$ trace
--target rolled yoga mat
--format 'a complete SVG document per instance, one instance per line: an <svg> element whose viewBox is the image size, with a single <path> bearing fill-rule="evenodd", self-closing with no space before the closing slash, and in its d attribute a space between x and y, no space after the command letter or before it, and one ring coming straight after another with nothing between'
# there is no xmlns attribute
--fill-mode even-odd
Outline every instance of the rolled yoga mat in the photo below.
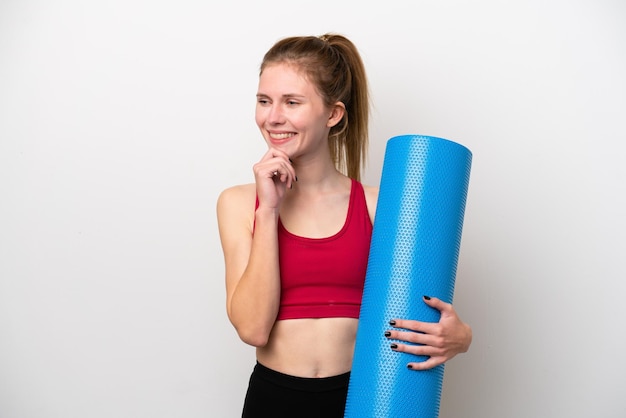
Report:
<svg viewBox="0 0 626 418"><path fill-rule="evenodd" d="M390 350L391 341L383 333L391 328L388 320L396 318L433 322L439 322L440 312L423 303L423 295L434 296L448 303L452 302L471 163L472 153L464 146L442 138L412 135L392 137L387 141L357 334L344 418L437 418L439 410L444 370L443 364L427 371L412 371L407 368L408 362L423 361L428 358Z"/></svg>

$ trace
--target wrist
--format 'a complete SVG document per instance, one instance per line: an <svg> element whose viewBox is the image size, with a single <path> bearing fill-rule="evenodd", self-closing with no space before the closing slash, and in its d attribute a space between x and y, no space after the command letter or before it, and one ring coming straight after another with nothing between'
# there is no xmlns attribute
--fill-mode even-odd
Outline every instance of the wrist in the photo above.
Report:
<svg viewBox="0 0 626 418"><path fill-rule="evenodd" d="M466 342L464 352L467 352L472 342L472 328L467 324L465 324L466 334Z"/></svg>
<svg viewBox="0 0 626 418"><path fill-rule="evenodd" d="M279 216L279 209L275 207L271 207L263 206L260 205L256 208L255 213L255 218L256 220L263 219L269 220L273 219L277 220Z"/></svg>

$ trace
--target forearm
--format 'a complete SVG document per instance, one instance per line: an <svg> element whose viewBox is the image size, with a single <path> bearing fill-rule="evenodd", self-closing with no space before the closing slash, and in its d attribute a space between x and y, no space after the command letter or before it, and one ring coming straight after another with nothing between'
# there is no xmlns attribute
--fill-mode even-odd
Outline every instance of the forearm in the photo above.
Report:
<svg viewBox="0 0 626 418"><path fill-rule="evenodd" d="M277 316L280 302L280 277L277 234L278 214L273 210L258 209L256 213L254 234L246 267L238 282L230 300L229 309L229 316L241 339L248 344L255 346L262 346L266 344Z"/></svg>

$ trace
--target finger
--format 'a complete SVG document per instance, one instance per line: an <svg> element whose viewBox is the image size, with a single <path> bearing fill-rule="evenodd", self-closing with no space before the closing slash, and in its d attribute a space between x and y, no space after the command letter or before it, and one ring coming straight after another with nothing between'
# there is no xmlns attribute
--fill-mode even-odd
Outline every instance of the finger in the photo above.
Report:
<svg viewBox="0 0 626 418"><path fill-rule="evenodd" d="M394 319L389 322L392 327L399 328L409 330L414 332L423 333L433 333L436 329L437 323L426 322L414 320Z"/></svg>
<svg viewBox="0 0 626 418"><path fill-rule="evenodd" d="M410 354L417 356L437 357L445 359L448 354L445 348L434 346L428 345L424 345L406 344L396 343L397 349L405 353Z"/></svg>
<svg viewBox="0 0 626 418"><path fill-rule="evenodd" d="M266 178L275 180L280 179L280 169L279 165L274 162L261 162L254 165L253 170L255 174L255 177L260 178Z"/></svg>
<svg viewBox="0 0 626 418"><path fill-rule="evenodd" d="M407 368L414 371L419 371L428 370L440 365L444 363L443 359L432 357L427 360L422 362L411 362L407 364Z"/></svg>
<svg viewBox="0 0 626 418"><path fill-rule="evenodd" d="M427 345L419 345L396 343L390 343L390 349L396 352L401 352L420 357L426 357L426 360L417 362L412 362L407 364L407 367L412 370L428 370L444 363L447 359L445 352L445 350Z"/></svg>
<svg viewBox="0 0 626 418"><path fill-rule="evenodd" d="M270 157L279 157L287 159L285 160L290 160L289 155L280 149L271 147L271 148L268 149L267 154L270 155L272 156Z"/></svg>
<svg viewBox="0 0 626 418"><path fill-rule="evenodd" d="M281 157L274 157L268 160L263 160L256 163L253 167L255 174L264 177L271 178L275 177L283 182L289 177L295 177L295 172L290 162L285 160Z"/></svg>
<svg viewBox="0 0 626 418"><path fill-rule="evenodd" d="M295 171L290 163L281 162L278 167L275 168L271 173L271 177L283 183L286 183L287 188L292 188L295 177Z"/></svg>
<svg viewBox="0 0 626 418"><path fill-rule="evenodd" d="M279 149L270 147L267 150L263 156L261 160L262 161L266 160L270 160L277 157L289 160L289 156L283 151Z"/></svg>
<svg viewBox="0 0 626 418"><path fill-rule="evenodd" d="M280 174L281 181L286 181L288 177L295 180L295 170L291 160L285 152L277 149L269 149L260 162L271 169L274 176L278 176Z"/></svg>
<svg viewBox="0 0 626 418"><path fill-rule="evenodd" d="M283 151L273 148L269 148L264 154L258 163L262 164L274 162L275 163L281 160L290 164L292 163L288 155Z"/></svg>
<svg viewBox="0 0 626 418"><path fill-rule="evenodd" d="M441 340L437 337L429 334L412 332L390 331L384 335L391 340L391 339L414 344L418 344L428 346L439 347L441 344Z"/></svg>
<svg viewBox="0 0 626 418"><path fill-rule="evenodd" d="M425 356L429 357L435 354L430 351L428 346L418 345L411 345L394 342L390 344L390 348L392 351L399 352L421 356Z"/></svg>
<svg viewBox="0 0 626 418"><path fill-rule="evenodd" d="M438 310L443 313L444 312L450 311L452 309L452 305L443 301L438 298L425 295L423 298L424 302L429 306Z"/></svg>
<svg viewBox="0 0 626 418"><path fill-rule="evenodd" d="M285 170L280 170L281 175L290 175L295 178L295 172L293 168L293 163L291 159L288 154L283 151L274 148L270 148L267 152L262 160L263 161L271 162L280 165Z"/></svg>
<svg viewBox="0 0 626 418"><path fill-rule="evenodd" d="M274 176L279 182L284 183L287 188L292 188L292 177L288 171L283 172L283 171L278 170L280 171L274 172Z"/></svg>

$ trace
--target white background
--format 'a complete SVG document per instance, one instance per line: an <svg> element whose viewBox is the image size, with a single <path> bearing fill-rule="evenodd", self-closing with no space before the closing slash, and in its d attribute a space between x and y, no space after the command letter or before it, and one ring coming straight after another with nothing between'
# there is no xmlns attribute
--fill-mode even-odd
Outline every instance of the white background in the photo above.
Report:
<svg viewBox="0 0 626 418"><path fill-rule="evenodd" d="M531 0L522 2L442 0L367 2L265 0L240 2L119 0L1 0L0 13L0 418L238 417L253 360L253 350L240 342L226 318L222 255L216 226L215 205L219 192L229 185L253 181L251 167L265 149L253 119L259 63L264 52L280 37L337 31L350 37L360 49L367 66L374 103L371 152L365 182L378 185L386 140L395 135L419 134L443 137L468 146L474 155L456 286L455 307L475 332L471 350L446 366L441 418L626 417L626 305L622 301L625 292L626 172L624 161L626 134L626 4L620 0Z"/></svg>

